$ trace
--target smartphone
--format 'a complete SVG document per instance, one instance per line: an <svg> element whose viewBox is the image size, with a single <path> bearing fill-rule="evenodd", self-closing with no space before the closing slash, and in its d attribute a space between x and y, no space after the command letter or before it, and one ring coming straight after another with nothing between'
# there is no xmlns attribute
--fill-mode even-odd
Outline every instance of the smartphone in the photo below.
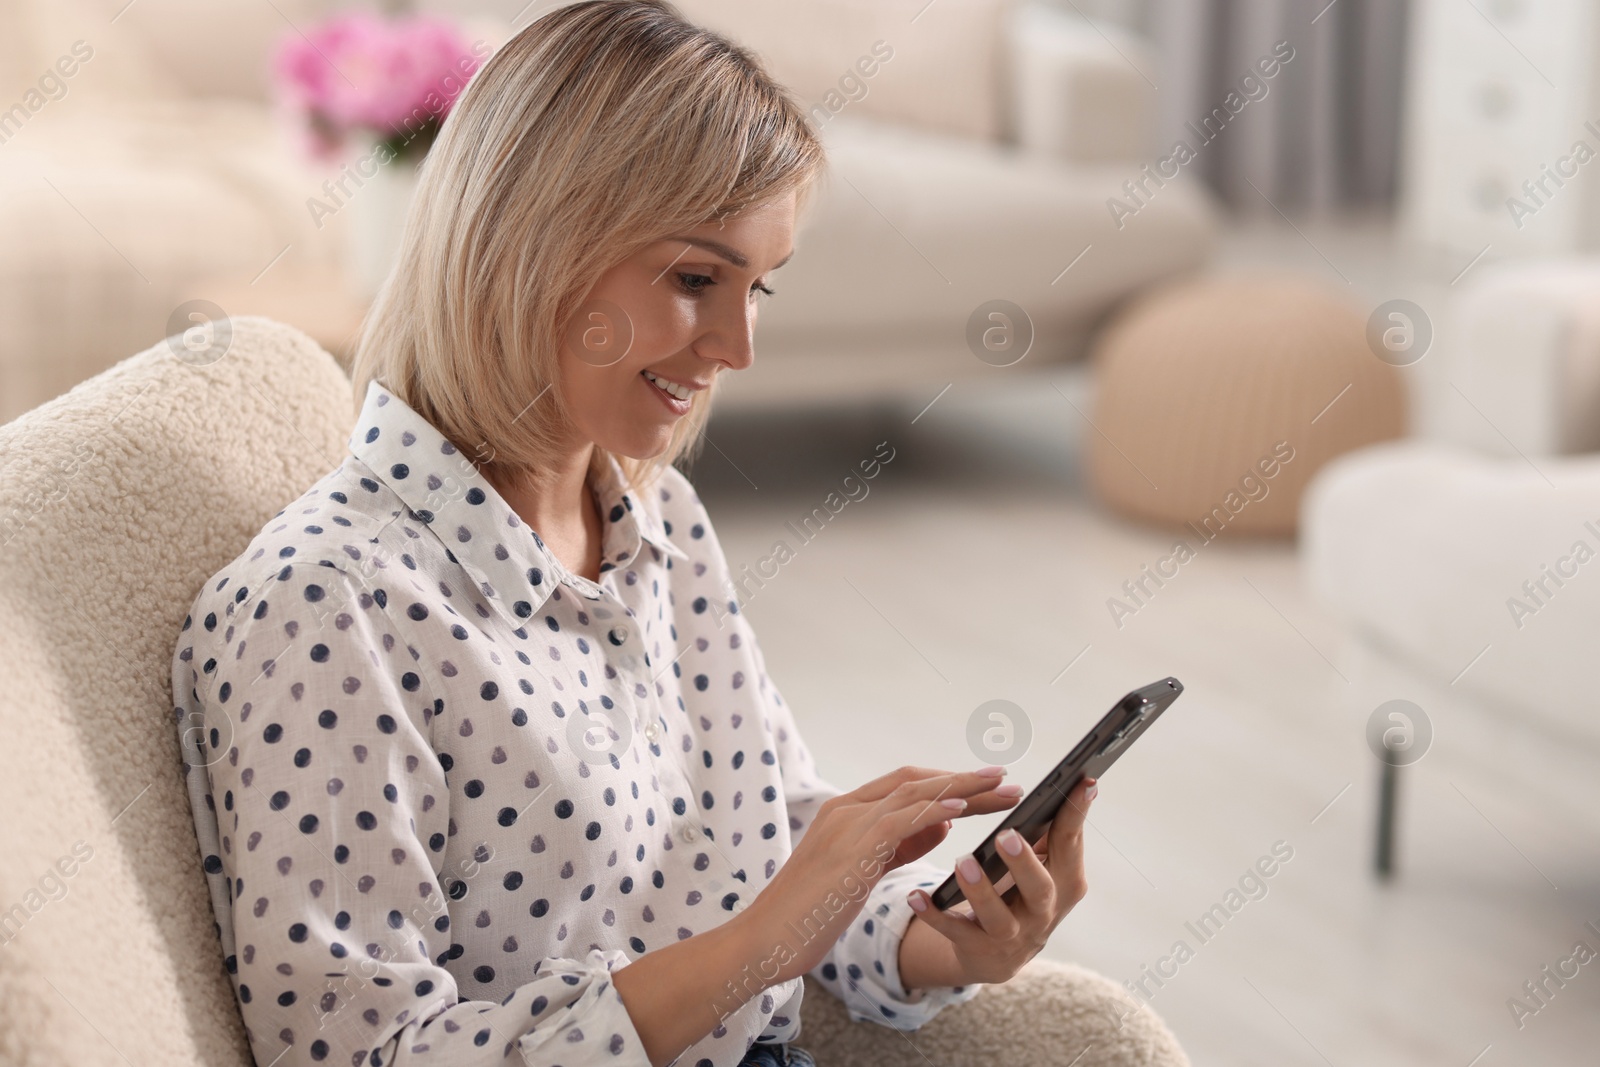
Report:
<svg viewBox="0 0 1600 1067"><path fill-rule="evenodd" d="M1085 776L1098 779L1184 690L1177 678L1169 677L1130 692L1117 703L1031 792L973 852L973 856L992 883L1010 872L996 844L999 834L1013 828L1032 846L1043 836L1067 796ZM953 872L930 896L935 906L943 911L965 898ZM1005 902L1013 902L1019 890L1013 884L1001 897Z"/></svg>

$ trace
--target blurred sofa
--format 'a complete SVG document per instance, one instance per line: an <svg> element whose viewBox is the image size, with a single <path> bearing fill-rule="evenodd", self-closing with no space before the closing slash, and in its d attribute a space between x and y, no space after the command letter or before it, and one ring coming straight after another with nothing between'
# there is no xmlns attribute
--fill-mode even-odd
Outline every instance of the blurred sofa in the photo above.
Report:
<svg viewBox="0 0 1600 1067"><path fill-rule="evenodd" d="M1600 715L1596 715L1591 668L1596 619L1600 619L1600 358L1600 257L1513 263L1483 269L1456 298L1450 318L1459 342L1438 354L1462 419L1438 437L1383 444L1345 455L1320 471L1302 503L1303 561L1312 594L1344 621L1349 634L1351 698L1362 717L1388 698L1409 699L1433 719L1435 735L1458 743L1502 746L1533 741L1593 763L1600 758Z"/></svg>
<svg viewBox="0 0 1600 1067"><path fill-rule="evenodd" d="M1024 367L1075 356L1095 323L1128 294L1204 262L1216 233L1211 201L1190 176L1169 182L1120 229L1105 205L1154 156L1152 88L1137 68L1141 44L1040 0L811 0L681 0L684 14L754 47L814 115L833 155L833 174L796 241L804 252L782 271L761 326L762 372L731 379L719 404L807 403L899 392L929 397L958 376L1002 372L975 357L965 341L968 319L982 302L1001 297L1024 308L1036 338ZM214 299L227 314L267 313L301 326L339 355L361 310L335 300L346 253L345 214L315 224L305 206L327 175L296 156L292 138L270 108L266 63L276 37L341 5L325 0L280 0L273 4L217 4L210 0L14 0L0 8L0 110L18 103L0 123L0 310L0 420L10 418L103 369L107 353L137 349L173 332L173 311L190 299ZM471 34L496 44L533 14L525 4L442 0L428 5L468 21Z"/></svg>
<svg viewBox="0 0 1600 1067"><path fill-rule="evenodd" d="M235 275L247 283L270 265L275 273L331 267L340 253L337 243L313 226L303 204L324 178L299 162L265 105L267 51L286 18L301 20L311 7L305 0L278 0L281 16L268 4L217 4L196 0L142 0L129 6L92 0L11 0L0 6L0 229L7 235L0 252L0 420L9 419L104 369L112 353L137 350L168 334L167 321L180 303L200 296L201 279Z"/></svg>
<svg viewBox="0 0 1600 1067"><path fill-rule="evenodd" d="M761 310L757 372L730 377L719 386L719 405L738 406L831 401L864 394L904 396L925 404L952 380L1028 372L1029 368L1081 356L1088 336L1120 302L1151 284L1194 269L1209 258L1218 225L1213 202L1193 175L1154 185L1140 171L1156 159L1154 88L1143 71L1153 67L1146 44L1112 26L1088 24L1068 0L780 0L680 0L686 15L755 48L812 113L830 152L833 173L798 236L796 259L775 276L779 295ZM1030 319L1034 345L1016 366L994 366L975 356L966 339L970 316L993 298L1012 302ZM1117 225L1106 202L1140 179L1151 194L1136 215Z"/></svg>

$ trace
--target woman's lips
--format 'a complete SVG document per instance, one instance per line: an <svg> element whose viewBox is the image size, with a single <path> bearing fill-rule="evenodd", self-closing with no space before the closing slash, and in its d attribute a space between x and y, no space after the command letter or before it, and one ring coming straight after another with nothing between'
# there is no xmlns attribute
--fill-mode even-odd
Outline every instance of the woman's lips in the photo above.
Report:
<svg viewBox="0 0 1600 1067"><path fill-rule="evenodd" d="M691 401L678 399L652 383L641 370L639 377L648 390L660 400L673 414L681 416L688 413L691 407Z"/></svg>

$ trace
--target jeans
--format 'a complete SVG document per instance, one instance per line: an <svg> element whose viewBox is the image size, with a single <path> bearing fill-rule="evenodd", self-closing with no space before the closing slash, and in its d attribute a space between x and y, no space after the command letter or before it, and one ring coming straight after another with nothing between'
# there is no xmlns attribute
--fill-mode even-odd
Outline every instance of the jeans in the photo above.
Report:
<svg viewBox="0 0 1600 1067"><path fill-rule="evenodd" d="M809 1052L796 1046L782 1042L772 1043L763 1043L759 1041L751 1045L739 1067L816 1067L815 1061Z"/></svg>

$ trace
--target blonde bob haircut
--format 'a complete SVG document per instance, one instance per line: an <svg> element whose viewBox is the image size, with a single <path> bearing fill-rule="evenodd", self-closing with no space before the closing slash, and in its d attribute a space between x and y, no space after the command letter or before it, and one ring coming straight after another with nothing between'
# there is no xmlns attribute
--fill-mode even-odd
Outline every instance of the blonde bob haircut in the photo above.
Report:
<svg viewBox="0 0 1600 1067"><path fill-rule="evenodd" d="M477 70L424 159L394 266L362 324L351 363L357 406L376 379L426 419L478 466L505 474L548 466L572 427L557 381L562 333L601 274L660 239L793 193L800 208L826 167L824 150L804 111L749 50L689 22L667 0L588 0L550 11L514 35ZM642 489L679 458L693 458L715 389L699 392L662 454L645 460L616 456L628 481ZM607 454L596 444L591 471L608 470Z"/></svg>

